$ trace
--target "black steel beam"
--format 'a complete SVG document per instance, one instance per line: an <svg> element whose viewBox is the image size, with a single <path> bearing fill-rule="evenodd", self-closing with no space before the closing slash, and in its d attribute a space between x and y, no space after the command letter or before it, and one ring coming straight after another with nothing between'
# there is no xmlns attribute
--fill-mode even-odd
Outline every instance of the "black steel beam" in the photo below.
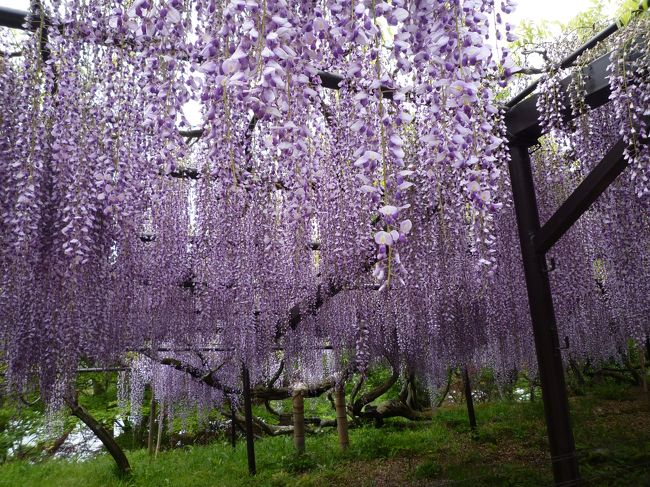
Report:
<svg viewBox="0 0 650 487"><path fill-rule="evenodd" d="M537 109L539 95L535 94L512 107L506 112L505 119L508 136L511 142L518 141L527 142L537 140L543 133L539 121L540 114ZM595 60L583 68L581 75L584 80L586 94L584 100L587 105L592 109L599 107L607 103L611 92L609 82L610 73L606 70L610 63L610 54L608 53ZM568 88L575 74L560 80L560 96L565 107L561 114L565 121L569 121L575 117L572 111L568 93Z"/></svg>
<svg viewBox="0 0 650 487"><path fill-rule="evenodd" d="M167 174L172 178L187 179L191 179L196 180L200 178L200 174L196 168L178 168Z"/></svg>
<svg viewBox="0 0 650 487"><path fill-rule="evenodd" d="M619 29L619 24L616 22L611 24L593 37L575 51L560 62L559 69L565 69L573 65L573 64L578 57L589 49L593 48L599 43L614 33ZM535 90L541 81L540 77L525 88L525 89L506 103L506 108L512 108L523 100Z"/></svg>
<svg viewBox="0 0 650 487"><path fill-rule="evenodd" d="M8 8L0 7L0 26L18 29L25 29L28 15L28 11L22 11ZM321 81L321 85L325 88L337 90L340 88L340 83L344 80L343 76L319 70L318 75ZM189 137L199 137L203 132L202 128L197 130L190 130L181 132L181 135ZM381 86L381 90L383 98L392 99L394 90L385 86ZM40 25L40 21L35 21L30 25L26 27L30 30L35 30Z"/></svg>
<svg viewBox="0 0 650 487"><path fill-rule="evenodd" d="M542 254L547 252L565 233L624 170L627 164L623 157L625 145L622 138L611 148L600 162L585 178L581 183L535 235L533 239L536 252Z"/></svg>
<svg viewBox="0 0 650 487"><path fill-rule="evenodd" d="M319 71L318 75L321 81L321 86L325 88L336 90L340 90L340 84L345 78L340 75L331 73L324 71ZM380 88L383 98L388 99L392 99L393 95L394 89L385 86L381 86Z"/></svg>
<svg viewBox="0 0 650 487"><path fill-rule="evenodd" d="M338 90L340 88L340 84L344 79L342 76L335 74L323 71L319 71L318 75L321 80L321 86L330 89Z"/></svg>
<svg viewBox="0 0 650 487"><path fill-rule="evenodd" d="M536 252L533 237L539 230L540 226L538 209L531 169L531 162L527 144L511 144L509 168L513 197L521 249L539 373L554 477L556 485L568 486L579 485L580 478L570 418L569 407L551 290L545 260L545 254Z"/></svg>
<svg viewBox="0 0 650 487"><path fill-rule="evenodd" d="M250 384L250 377L249 372L246 366L242 365L243 394L244 398L245 427L246 433L247 455L249 474L254 476L256 473L256 466L254 444L252 414L252 404Z"/></svg>
<svg viewBox="0 0 650 487"><path fill-rule="evenodd" d="M4 7L0 7L0 26L5 27L16 29L25 29L24 25L27 20L27 12L20 10Z"/></svg>
<svg viewBox="0 0 650 487"><path fill-rule="evenodd" d="M581 46L562 60L559 64L559 69L565 69L572 66L575 61L585 52L604 40L617 31L623 23L620 19L614 22L588 40ZM512 108L523 100L535 90L542 79L538 79L529 84L525 89L506 103L506 108ZM647 9L646 1L641 1L637 9L632 13L635 15Z"/></svg>

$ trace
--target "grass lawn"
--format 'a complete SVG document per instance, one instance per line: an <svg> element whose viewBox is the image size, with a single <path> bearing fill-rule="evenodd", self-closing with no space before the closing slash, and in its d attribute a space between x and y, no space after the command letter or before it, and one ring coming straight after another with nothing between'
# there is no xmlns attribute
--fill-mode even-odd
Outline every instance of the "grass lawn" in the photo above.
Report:
<svg viewBox="0 0 650 487"><path fill-rule="evenodd" d="M143 450L127 452L134 474L128 479L118 479L111 458L105 455L80 463L52 460L37 464L10 462L0 467L0 487L43 487L176 486L180 487L235 486L416 486L455 485L482 486L527 486L550 485L552 481L542 406L539 402L497 402L477 405L478 432L475 436L469 431L464 406L442 407L432 421L417 423L393 420L380 429L368 427L350 430L351 449L344 453L339 451L335 434L331 432L307 437L307 452L301 456L295 454L291 437L266 438L256 442L258 476L248 477L244 441L234 449L225 443L163 451L152 461ZM650 399L640 391L603 387L583 396L570 399L582 476L593 486L650 486Z"/></svg>

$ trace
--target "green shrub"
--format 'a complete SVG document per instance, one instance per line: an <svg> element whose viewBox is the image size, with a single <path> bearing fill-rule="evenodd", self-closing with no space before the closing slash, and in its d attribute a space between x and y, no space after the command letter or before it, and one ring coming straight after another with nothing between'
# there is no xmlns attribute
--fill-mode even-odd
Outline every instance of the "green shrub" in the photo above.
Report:
<svg viewBox="0 0 650 487"><path fill-rule="evenodd" d="M442 467L434 461L426 461L416 467L415 472L415 478L420 479L432 479L437 478L441 475L442 471Z"/></svg>
<svg viewBox="0 0 650 487"><path fill-rule="evenodd" d="M280 463L283 470L294 474L306 472L318 467L318 463L313 453L307 452L303 453L295 453L283 456Z"/></svg>

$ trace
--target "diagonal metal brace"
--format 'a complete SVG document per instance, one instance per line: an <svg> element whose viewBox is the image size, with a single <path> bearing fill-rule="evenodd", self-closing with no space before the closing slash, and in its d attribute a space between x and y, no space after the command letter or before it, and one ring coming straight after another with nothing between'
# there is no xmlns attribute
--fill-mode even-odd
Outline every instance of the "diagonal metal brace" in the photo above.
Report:
<svg viewBox="0 0 650 487"><path fill-rule="evenodd" d="M533 238L535 249L538 254L543 254L550 250L553 246L580 217L624 170L628 163L623 158L625 147L625 142L621 138L607 153L604 157L560 207L539 230Z"/></svg>

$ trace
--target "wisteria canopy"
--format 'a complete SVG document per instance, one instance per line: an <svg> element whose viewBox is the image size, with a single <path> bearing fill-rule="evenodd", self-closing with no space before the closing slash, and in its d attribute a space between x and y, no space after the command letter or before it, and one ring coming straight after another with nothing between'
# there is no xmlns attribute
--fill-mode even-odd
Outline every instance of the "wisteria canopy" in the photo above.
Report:
<svg viewBox="0 0 650 487"><path fill-rule="evenodd" d="M435 389L451 366L464 363L493 367L499 374L523 367L535 374L534 346L507 169L508 142L504 120L507 81L518 71L506 47L514 38L506 17L514 7L512 0L315 0L187 0L51 0L32 8L30 32L17 40L3 32L0 62L0 342L10 384L20 391L39 377L42 394L54 406L69 386L81 360L100 365L131 364L132 409L144 383L154 380L160 397L192 399L208 407L238 388L242 362L251 372L253 384L270 378L282 357L289 383L311 385L329 377L339 380L382 359L396 369L417 372ZM650 109L648 18L638 18L596 51L611 52L611 101L596 111L587 110L579 78L570 86L571 103L559 96L559 81L572 70L552 69L540 83L538 108L546 135L533 157L541 216L546 219L620 136L627 142L626 158L630 167L552 250L557 268L551 273L560 337L569 336L572 357L607 358L630 338L643 339L650 333L650 166L647 122ZM191 366L210 376L211 386L185 373ZM321 86L332 73L338 90ZM573 111L571 124L561 115Z"/></svg>

